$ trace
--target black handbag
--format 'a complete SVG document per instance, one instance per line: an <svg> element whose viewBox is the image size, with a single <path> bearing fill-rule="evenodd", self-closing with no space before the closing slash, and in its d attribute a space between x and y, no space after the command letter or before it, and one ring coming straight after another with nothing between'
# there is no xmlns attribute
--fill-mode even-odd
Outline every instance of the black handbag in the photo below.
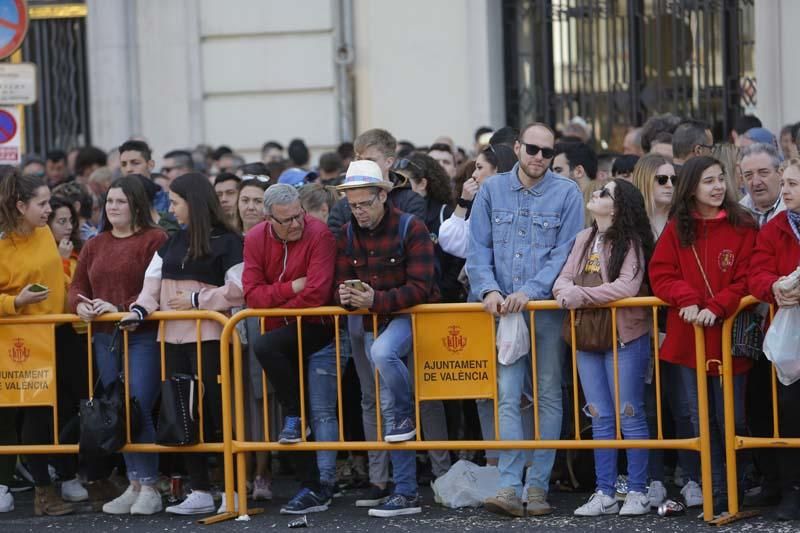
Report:
<svg viewBox="0 0 800 533"><path fill-rule="evenodd" d="M79 411L80 429L79 452L87 454L99 454L106 455L116 453L126 444L125 387L124 374L122 370L116 379L106 386L102 385L99 376L95 384L94 395L88 399L80 401ZM138 401L131 397L130 406L131 436L138 434L140 427L141 411ZM113 334L109 351L110 355L121 354L119 328ZM120 369L122 367L120 355Z"/></svg>
<svg viewBox="0 0 800 533"><path fill-rule="evenodd" d="M156 443L167 446L182 446L196 444L199 440L197 413L199 400L198 387L196 376L185 374L176 374L161 383L161 396L157 427Z"/></svg>

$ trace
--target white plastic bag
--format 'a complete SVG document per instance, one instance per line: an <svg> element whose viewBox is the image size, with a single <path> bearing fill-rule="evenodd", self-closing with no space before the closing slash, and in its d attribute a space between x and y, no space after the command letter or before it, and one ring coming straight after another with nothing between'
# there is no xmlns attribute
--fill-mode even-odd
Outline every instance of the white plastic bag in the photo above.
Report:
<svg viewBox="0 0 800 533"><path fill-rule="evenodd" d="M763 348L765 355L775 366L777 377L783 385L788 386L800 379L800 305L790 307L780 307L774 318L765 337Z"/></svg>
<svg viewBox="0 0 800 533"><path fill-rule="evenodd" d="M481 467L465 460L458 460L447 473L437 479L432 485L436 502L450 508L473 507L482 506L485 500L496 495L500 487L500 476L498 468L494 466Z"/></svg>
<svg viewBox="0 0 800 533"><path fill-rule="evenodd" d="M530 336L523 313L513 313L501 317L499 323L497 331L497 337L498 363L505 365L510 365L529 352L530 348Z"/></svg>

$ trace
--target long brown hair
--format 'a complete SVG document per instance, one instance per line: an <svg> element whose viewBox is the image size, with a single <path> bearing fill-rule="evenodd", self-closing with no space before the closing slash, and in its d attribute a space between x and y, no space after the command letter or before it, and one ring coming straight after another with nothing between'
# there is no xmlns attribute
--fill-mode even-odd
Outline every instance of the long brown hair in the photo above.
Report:
<svg viewBox="0 0 800 533"><path fill-rule="evenodd" d="M692 158L681 167L678 178L678 182L674 192L672 205L669 216L675 219L680 245L687 248L696 242L696 222L693 214L697 209L695 195L702 173L716 164L724 173L724 165L717 159L707 156L699 156ZM756 227L756 223L751 214L735 200L735 198L726 192L721 208L726 212L728 222L735 227ZM725 181L730 186L729 181Z"/></svg>
<svg viewBox="0 0 800 533"><path fill-rule="evenodd" d="M188 226L189 240L189 247L187 251L187 258L198 259L210 253L211 249L211 234L214 229L220 229L238 234L237 230L230 226L220 204L219 200L207 177L201 173L192 172L178 177L170 185L170 190L186 201L189 207L189 222Z"/></svg>
<svg viewBox="0 0 800 533"><path fill-rule="evenodd" d="M21 215L16 206L17 202L27 203L36 196L37 189L48 186L43 177L28 175L22 175L15 169L2 169L5 171L0 174L0 232L11 236L18 228Z"/></svg>

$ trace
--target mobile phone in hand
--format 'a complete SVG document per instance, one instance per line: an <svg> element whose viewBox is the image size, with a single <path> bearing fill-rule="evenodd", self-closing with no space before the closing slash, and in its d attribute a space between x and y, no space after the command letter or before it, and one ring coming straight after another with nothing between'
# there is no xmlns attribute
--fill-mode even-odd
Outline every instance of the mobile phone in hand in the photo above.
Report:
<svg viewBox="0 0 800 533"><path fill-rule="evenodd" d="M44 285L37 283L33 283L29 288L30 291L35 293L39 293L44 292L48 290L48 287Z"/></svg>
<svg viewBox="0 0 800 533"><path fill-rule="evenodd" d="M366 292L366 289L364 285L360 280L356 279L346 280L345 279L344 283L347 287L360 292Z"/></svg>

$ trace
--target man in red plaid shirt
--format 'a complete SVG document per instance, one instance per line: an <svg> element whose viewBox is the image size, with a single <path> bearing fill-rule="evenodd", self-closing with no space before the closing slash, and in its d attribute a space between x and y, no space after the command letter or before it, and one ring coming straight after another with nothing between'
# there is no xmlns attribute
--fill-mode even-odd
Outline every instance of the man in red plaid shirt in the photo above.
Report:
<svg viewBox="0 0 800 533"><path fill-rule="evenodd" d="M374 368L378 369L381 381L381 402L386 442L401 442L413 439L416 434L411 377L404 361L413 352L411 320L408 315L389 316L394 312L419 304L433 302L438 299L438 290L435 284L435 258L434 247L425 224L419 219L395 209L386 201L393 184L384 180L379 166L370 160L351 162L344 183L338 187L345 192L352 214L351 221L345 225L337 241L336 298L341 305L349 309L366 309L379 315L379 334L374 338L370 316L363 338L351 338L354 348L360 341ZM395 484L394 493L380 505L368 511L371 516L390 517L421 512L417 488L415 454L412 450L390 452Z"/></svg>

